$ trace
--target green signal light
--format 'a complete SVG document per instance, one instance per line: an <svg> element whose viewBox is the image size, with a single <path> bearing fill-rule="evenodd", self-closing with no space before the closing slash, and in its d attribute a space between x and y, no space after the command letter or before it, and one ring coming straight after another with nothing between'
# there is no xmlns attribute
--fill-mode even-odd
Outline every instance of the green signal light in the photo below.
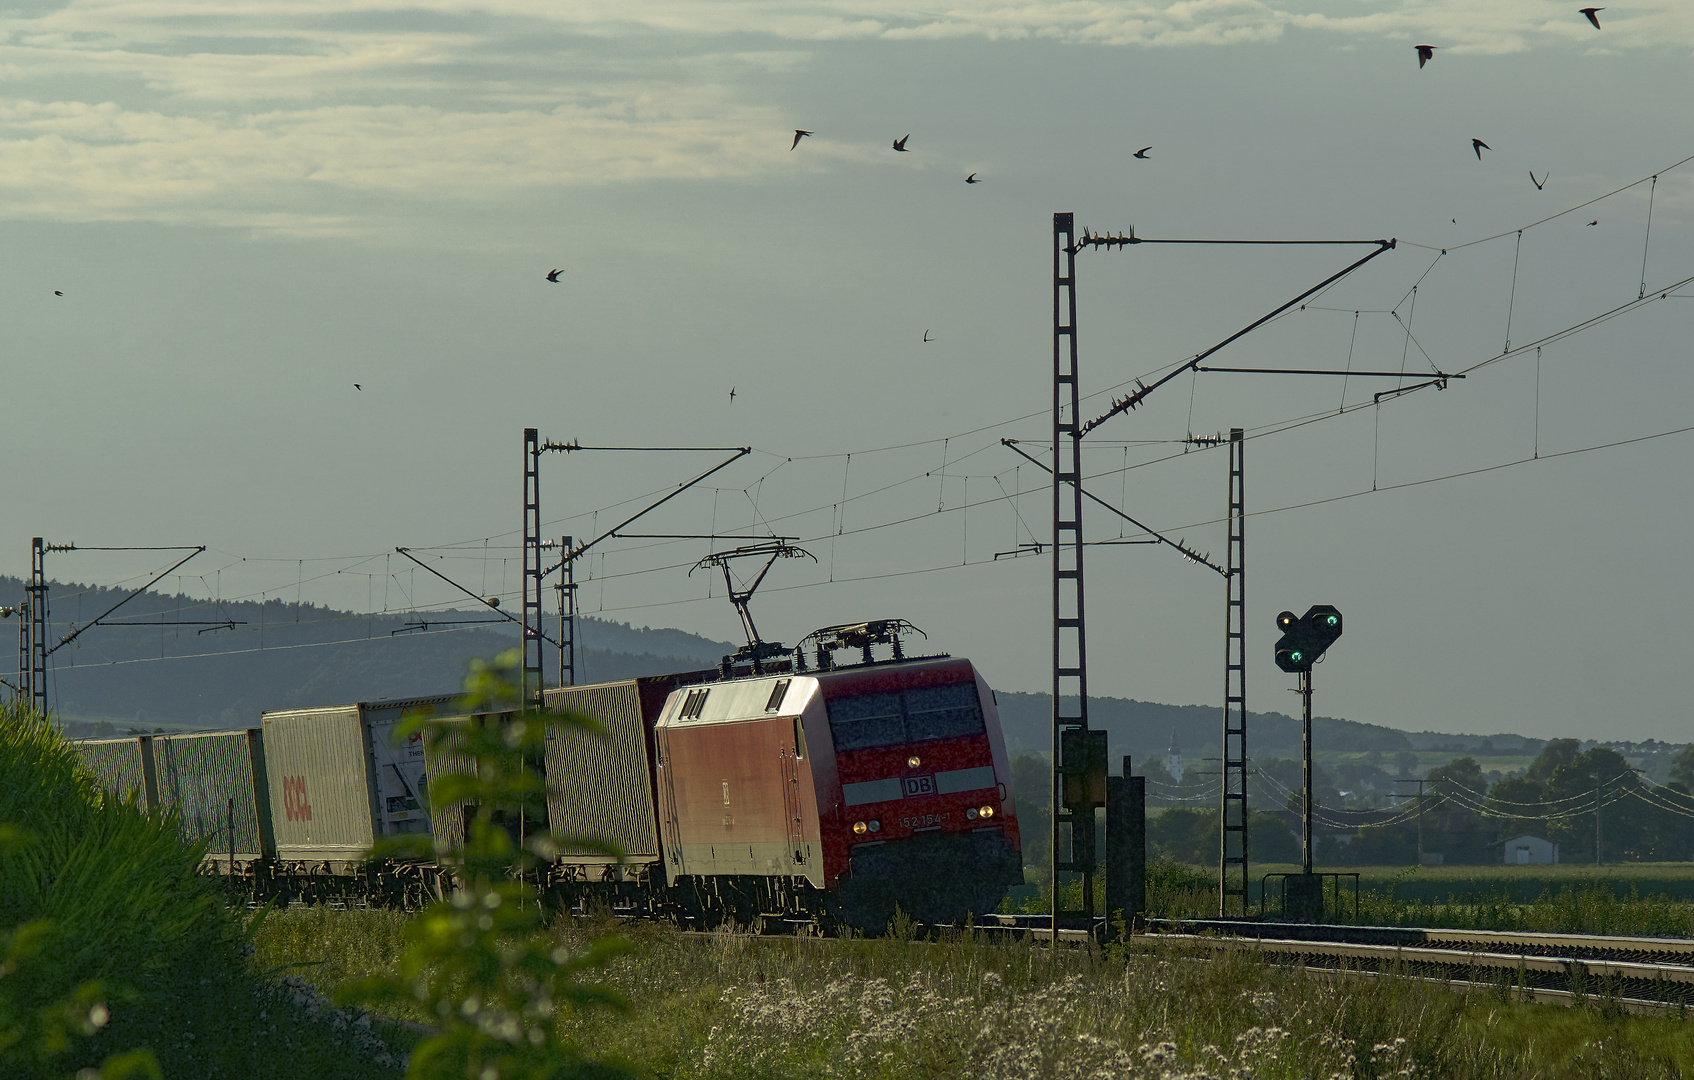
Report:
<svg viewBox="0 0 1694 1080"><path fill-rule="evenodd" d="M1303 662L1303 652L1296 650L1290 653L1290 658L1293 662L1298 663Z"/></svg>
<svg viewBox="0 0 1694 1080"><path fill-rule="evenodd" d="M1327 616L1325 621L1327 625L1332 627L1339 624L1339 616L1331 614L1332 615Z"/></svg>

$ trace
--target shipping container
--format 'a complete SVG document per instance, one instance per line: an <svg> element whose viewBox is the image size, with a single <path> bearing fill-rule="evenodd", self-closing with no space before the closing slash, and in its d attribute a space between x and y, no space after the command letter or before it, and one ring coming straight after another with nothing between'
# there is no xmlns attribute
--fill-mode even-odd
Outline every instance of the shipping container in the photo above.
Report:
<svg viewBox="0 0 1694 1080"><path fill-rule="evenodd" d="M545 756L549 826L557 839L587 838L611 845L624 854L626 864L654 863L660 858L660 842L654 808L656 797L652 730L672 689L717 677L711 670L545 690L543 701L548 709L595 720L601 731L563 723L550 727ZM619 860L588 847L564 843L560 863L589 866L614 864Z"/></svg>
<svg viewBox="0 0 1694 1080"><path fill-rule="evenodd" d="M451 711L455 696L443 695L428 698L358 703L344 706L267 712L262 718L277 856L283 860L338 863L359 861L378 838L431 833L427 801L427 777L422 733L416 733L403 745L394 745L395 727L406 717Z"/></svg>
<svg viewBox="0 0 1694 1080"><path fill-rule="evenodd" d="M438 861L448 861L463 848L466 833L464 815L467 804L460 800L447 803L431 801L426 804L430 818L432 838ZM438 746L429 746L427 738L425 749L425 770L427 777L437 780L449 775L471 775L475 764L467 754L455 752L456 741L450 733ZM470 717L448 717L443 719L456 727L470 721Z"/></svg>
<svg viewBox="0 0 1694 1080"><path fill-rule="evenodd" d="M143 812L159 805L150 748L152 737L144 735L123 738L82 740L74 744L84 764L98 778L101 788L122 800L132 793L136 793L138 806Z"/></svg>
<svg viewBox="0 0 1694 1080"><path fill-rule="evenodd" d="M273 857L276 852L270 826L269 797L261 729L183 735L161 735L151 738L151 756L159 807L176 810L182 837L190 843L206 842L206 861L224 868L233 856L237 862Z"/></svg>
<svg viewBox="0 0 1694 1080"><path fill-rule="evenodd" d="M599 723L601 732L574 725L552 725L546 745L547 795L550 828L559 840L587 836L615 846L632 860L656 861L659 852L646 731L638 680L547 690L543 698L548 709L575 713ZM564 843L562 862L595 863L616 861L587 847Z"/></svg>

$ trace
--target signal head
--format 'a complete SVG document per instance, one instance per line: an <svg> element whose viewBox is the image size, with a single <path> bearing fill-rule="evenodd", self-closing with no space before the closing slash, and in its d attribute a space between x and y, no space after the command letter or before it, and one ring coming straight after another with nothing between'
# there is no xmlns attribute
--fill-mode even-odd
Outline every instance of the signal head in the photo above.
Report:
<svg viewBox="0 0 1694 1080"><path fill-rule="evenodd" d="M1278 628L1286 632L1299 623L1299 619L1292 611L1283 611L1276 618L1276 624Z"/></svg>
<svg viewBox="0 0 1694 1080"><path fill-rule="evenodd" d="M1338 609L1331 605L1314 605L1306 614L1303 620L1308 651L1314 659L1319 658L1343 633L1343 619Z"/></svg>
<svg viewBox="0 0 1694 1080"><path fill-rule="evenodd" d="M1313 605L1307 612L1303 620L1307 625L1317 631L1334 633L1338 638L1342 629L1342 616L1338 609L1332 605Z"/></svg>
<svg viewBox="0 0 1694 1080"><path fill-rule="evenodd" d="M1280 642L1275 654L1275 662L1282 671L1293 673L1310 671L1312 667L1312 657L1307 649L1298 645L1282 645Z"/></svg>

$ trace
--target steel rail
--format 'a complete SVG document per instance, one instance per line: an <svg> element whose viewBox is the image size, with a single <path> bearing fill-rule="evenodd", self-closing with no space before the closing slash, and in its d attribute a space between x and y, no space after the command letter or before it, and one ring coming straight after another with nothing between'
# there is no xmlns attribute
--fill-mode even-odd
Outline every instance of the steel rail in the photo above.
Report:
<svg viewBox="0 0 1694 1080"><path fill-rule="evenodd" d="M1627 960L1640 957L1677 958L1694 968L1694 939L1509 931L1262 922L1231 920L1178 920L1148 919L1147 926L1152 935L1165 936L1171 933L1196 932L1248 939L1273 939L1377 946L1420 947L1487 952L1509 949L1525 956L1545 956L1569 953L1582 960Z"/></svg>
<svg viewBox="0 0 1694 1080"><path fill-rule="evenodd" d="M1579 966L1586 975L1635 980L1694 983L1694 967L1676 964L1661 964L1514 953L1506 953L1394 945L1367 945L1348 943L1248 937L1222 938L1201 935L1159 934L1155 940L1219 949L1241 947L1258 951L1318 957L1371 960L1410 964L1473 968L1493 968L1571 976Z"/></svg>

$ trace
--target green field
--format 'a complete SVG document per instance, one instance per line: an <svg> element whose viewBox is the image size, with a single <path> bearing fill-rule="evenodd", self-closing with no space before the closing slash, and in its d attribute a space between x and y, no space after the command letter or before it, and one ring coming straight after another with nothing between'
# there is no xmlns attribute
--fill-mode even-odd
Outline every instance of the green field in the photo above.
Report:
<svg viewBox="0 0 1694 1080"><path fill-rule="evenodd" d="M1341 980L1269 965L1242 951L1205 965L1158 947L1058 950L958 933L934 943L896 935L872 941L753 937L745 934L684 935L663 924L582 923L556 920L552 932L572 944L609 931L628 935L634 947L603 970L605 984L628 1000L626 1011L592 1010L565 1018L573 1042L588 1056L621 1063L640 1076L672 1078L982 1078L1247 1076L1265 1078L1420 1076L1450 1078L1670 1078L1694 1072L1694 1028L1677 1017L1630 1017L1600 998L1579 1009L1519 1002L1505 989L1464 994L1430 983L1381 976ZM318 910L277 912L256 941L263 963L291 963L328 994L394 960L403 915Z"/></svg>
<svg viewBox="0 0 1694 1080"><path fill-rule="evenodd" d="M1628 865L1603 868L1572 866L1509 867L1361 868L1356 915L1351 878L1342 878L1342 904L1325 915L1332 921L1379 925L1647 936L1694 937L1694 863ZM1168 918L1214 917L1218 914L1216 870L1156 860L1148 865L1147 915ZM1255 866L1252 913L1278 917L1278 889L1273 879L1270 904L1260 907L1258 887L1264 875L1298 871L1293 865ZM1004 910L1039 912L1049 903L1039 886L1026 886ZM1073 884L1067 906L1081 903ZM1103 909L1104 895L1097 885L1096 906Z"/></svg>
<svg viewBox="0 0 1694 1080"><path fill-rule="evenodd" d="M1532 903L1545 893L1569 887L1613 890L1621 899L1633 892L1642 897L1662 896L1670 899L1694 902L1694 862L1621 864L1601 867L1578 864L1508 866L1376 867L1315 867L1319 870L1360 874L1360 888L1390 895L1396 900L1433 902L1450 900L1477 901L1504 896L1518 903ZM1255 887L1265 873L1291 873L1300 870L1296 864L1266 864L1252 867Z"/></svg>

